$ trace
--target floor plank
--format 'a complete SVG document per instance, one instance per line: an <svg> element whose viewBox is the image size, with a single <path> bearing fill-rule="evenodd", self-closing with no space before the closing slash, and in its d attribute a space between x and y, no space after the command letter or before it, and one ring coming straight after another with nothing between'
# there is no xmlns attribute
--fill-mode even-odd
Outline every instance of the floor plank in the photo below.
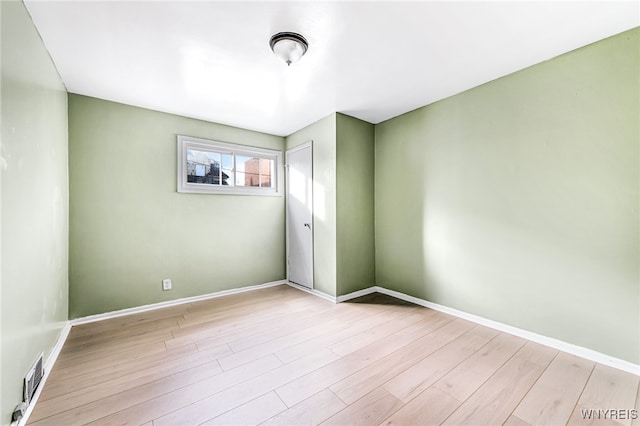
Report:
<svg viewBox="0 0 640 426"><path fill-rule="evenodd" d="M340 426L347 425L374 425L378 424L401 407L403 403L385 390L380 387L344 409L320 424L329 426L330 425Z"/></svg>
<svg viewBox="0 0 640 426"><path fill-rule="evenodd" d="M465 401L473 393L525 344L525 340L518 337L506 334L499 334L499 335L453 369L434 384L435 387L455 398L461 401Z"/></svg>
<svg viewBox="0 0 640 426"><path fill-rule="evenodd" d="M196 367L141 386L131 387L123 391L89 403L77 405L74 401L70 401L75 407L64 410L68 407L59 407L56 414L45 413L41 414L39 406L32 415L36 421L30 424L39 425L70 425L85 424L103 417L110 413L120 411L138 403L150 399L168 392L172 389L200 381L208 377L218 374L223 371L219 366L215 367L209 366L209 369L205 370Z"/></svg>
<svg viewBox="0 0 640 426"><path fill-rule="evenodd" d="M330 386L342 379L368 366L412 342L416 336L412 335L400 336L396 334L391 334L341 357L335 361L282 387L278 388L276 392L288 406L292 406L325 388ZM406 321L399 320L400 324L407 325ZM423 334L429 334L425 330Z"/></svg>
<svg viewBox="0 0 640 426"><path fill-rule="evenodd" d="M411 367L392 378L384 387L388 391L402 401L408 402L430 386L443 376L491 340L483 335L470 332L472 325L465 321L457 320L453 323L459 322L467 327L447 335L441 333L442 339L435 335L444 331L444 327L428 336L433 343L440 340L441 346L437 343L432 346L433 353L426 353L426 357Z"/></svg>
<svg viewBox="0 0 640 426"><path fill-rule="evenodd" d="M533 426L520 418L514 415L511 415L504 424L504 426Z"/></svg>
<svg viewBox="0 0 640 426"><path fill-rule="evenodd" d="M261 423L265 420L287 409L285 405L274 392L270 392L257 398L231 410L223 414L203 423L205 425L217 425L221 426L228 425L255 425Z"/></svg>
<svg viewBox="0 0 640 426"><path fill-rule="evenodd" d="M541 425L553 425L564 424L568 421L594 367L594 363L568 354L559 354L551 363L543 374L530 390L516 409L513 414L522 420L530 424Z"/></svg>
<svg viewBox="0 0 640 426"><path fill-rule="evenodd" d="M297 404L265 422L261 425L266 426L304 425L316 425L327 419L345 408L347 405L343 402L329 389L325 389Z"/></svg>
<svg viewBox="0 0 640 426"><path fill-rule="evenodd" d="M74 375L70 377L64 377L59 374L55 374L58 370L57 364L53 370L45 388L38 401L42 401L69 393L70 391L85 389L90 386L97 385L119 377L130 375L149 368L161 368L166 363L192 356L198 353L196 345L184 346L176 349L158 353L154 353L130 362L106 366L105 368L93 370L80 375ZM206 357L206 352L200 354Z"/></svg>
<svg viewBox="0 0 640 426"><path fill-rule="evenodd" d="M399 410L384 421L382 425L395 425L414 426L418 421L420 425L439 425L457 409L462 403L454 398L435 388L431 387L426 390L410 401Z"/></svg>
<svg viewBox="0 0 640 426"><path fill-rule="evenodd" d="M544 368L537 364L521 358L514 357L509 360L488 380L449 417L441 424L446 425L492 425L505 423L519 402L543 372Z"/></svg>
<svg viewBox="0 0 640 426"><path fill-rule="evenodd" d="M347 355L381 339L398 332L408 326L424 319L424 312L416 312L415 308L412 309L401 316L387 322L364 333L361 333L349 339L333 345L329 346L330 351L342 356Z"/></svg>
<svg viewBox="0 0 640 426"><path fill-rule="evenodd" d="M358 335L400 316L405 314L405 312L377 310L375 314L369 309L364 310L356 310L359 316L359 320L352 323L347 327L342 327L332 333L325 334L301 343L280 350L275 353L285 364L320 349L331 346L350 339Z"/></svg>
<svg viewBox="0 0 640 426"><path fill-rule="evenodd" d="M30 418L34 421L57 414L63 411L70 405L83 405L122 393L132 388L147 384L153 384L155 388L158 384L154 382L179 374L188 374L194 370L204 379L209 376L218 374L222 370L214 356L202 357L195 356L191 359L187 357L163 365L161 369L154 367L138 371L133 374L119 377L70 392L60 396L42 401L38 406L39 410Z"/></svg>
<svg viewBox="0 0 640 426"><path fill-rule="evenodd" d="M302 358L296 361L279 367L245 382L241 383L209 397L198 401L164 416L154 419L154 426L172 426L178 424L199 424L217 416L232 408L239 406L280 386L306 374L336 359L335 355L326 349L308 357Z"/></svg>
<svg viewBox="0 0 640 426"><path fill-rule="evenodd" d="M257 424L273 425L330 424L454 424L530 426L541 424L582 424L623 426L640 424L629 419L640 406L639 377L464 320L376 293L338 305L284 285L74 326L47 381L29 420L28 425L136 425ZM582 419L584 412L591 410L591 419Z"/></svg>
<svg viewBox="0 0 640 426"><path fill-rule="evenodd" d="M444 316L433 318L431 326L434 331L414 341L408 345L375 362L370 366L351 375L331 386L332 390L344 401L349 404L362 397L376 388L395 378L409 368L426 357L441 346L472 328L472 325L467 322L452 321Z"/></svg>
<svg viewBox="0 0 640 426"><path fill-rule="evenodd" d="M271 355L252 362L238 369L223 372L213 377L196 382L173 390L120 410L115 410L110 414L101 418L95 422L93 426L117 424L137 425L177 411L189 406L210 396L252 379L256 376L272 370L283 365L275 356Z"/></svg>
<svg viewBox="0 0 640 426"><path fill-rule="evenodd" d="M612 422L619 425L631 425L632 417L632 411L635 405L640 377L603 365L597 364L594 369L575 408L569 421L571 424L590 425Z"/></svg>
<svg viewBox="0 0 640 426"><path fill-rule="evenodd" d="M634 406L634 410L635 410L632 414L632 426L640 426L640 382L637 391L636 401Z"/></svg>
<svg viewBox="0 0 640 426"><path fill-rule="evenodd" d="M278 337L271 337L266 341L258 345L252 345L240 351L234 341L230 344L234 352L224 357L220 358L219 362L223 369L228 370L239 366L257 358L283 350L297 344L303 343L312 339L340 329L354 319L353 314L348 311L342 311L334 314L330 320L317 323L312 323L308 325L301 324L298 330L289 330L289 333Z"/></svg>

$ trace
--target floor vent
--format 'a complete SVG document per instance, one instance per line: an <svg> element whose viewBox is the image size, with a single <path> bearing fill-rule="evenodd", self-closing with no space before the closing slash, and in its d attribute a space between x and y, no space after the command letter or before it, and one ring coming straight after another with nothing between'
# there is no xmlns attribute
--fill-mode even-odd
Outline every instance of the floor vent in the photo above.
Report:
<svg viewBox="0 0 640 426"><path fill-rule="evenodd" d="M41 353L27 374L24 379L24 402L29 404L33 397L37 388L41 381L44 374L43 363L43 354Z"/></svg>

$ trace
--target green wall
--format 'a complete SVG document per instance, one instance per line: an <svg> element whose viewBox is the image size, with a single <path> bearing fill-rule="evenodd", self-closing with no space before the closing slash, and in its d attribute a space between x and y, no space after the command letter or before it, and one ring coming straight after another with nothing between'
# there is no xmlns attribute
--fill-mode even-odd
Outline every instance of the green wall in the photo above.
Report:
<svg viewBox="0 0 640 426"><path fill-rule="evenodd" d="M374 125L343 114L336 114L336 162L337 166L336 181L336 224L337 288L337 295L343 295L375 285L374 219Z"/></svg>
<svg viewBox="0 0 640 426"><path fill-rule="evenodd" d="M1 380L0 425L10 424L12 408L22 400L22 379L40 352L48 357L67 319L68 302L68 230L67 95L60 78L22 2L2 1L0 5L1 23L1 127L2 143L0 153L0 254Z"/></svg>
<svg viewBox="0 0 640 426"><path fill-rule="evenodd" d="M177 134L278 150L284 149L284 138L77 95L69 94L70 226L70 314L72 318L284 279L285 269L284 197L176 193ZM172 278L173 289L164 293L161 289L162 278Z"/></svg>
<svg viewBox="0 0 640 426"><path fill-rule="evenodd" d="M314 252L314 288L329 295L336 296L336 186L335 182L336 172L336 114L334 113L294 133L286 138L286 148L290 149L312 140L313 144L313 164L314 184L313 188Z"/></svg>
<svg viewBox="0 0 640 426"><path fill-rule="evenodd" d="M640 92L639 79L640 29L634 29L377 125L375 161L376 277L379 285L640 364L639 189Z"/></svg>
<svg viewBox="0 0 640 426"><path fill-rule="evenodd" d="M374 219L373 188L374 142L374 125L339 113L334 113L286 137L286 148L290 149L308 141L313 140L314 208L314 289L332 296L339 296L375 285Z"/></svg>

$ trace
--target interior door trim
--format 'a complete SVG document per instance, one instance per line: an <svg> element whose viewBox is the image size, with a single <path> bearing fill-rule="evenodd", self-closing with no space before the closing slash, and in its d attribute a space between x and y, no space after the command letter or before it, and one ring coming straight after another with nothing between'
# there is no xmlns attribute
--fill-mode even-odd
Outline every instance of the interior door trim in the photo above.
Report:
<svg viewBox="0 0 640 426"><path fill-rule="evenodd" d="M289 226L290 228L288 209L289 195L288 191L289 185L289 178L288 155L295 152L308 148L311 148L311 163L312 183L313 181L313 140L309 140L302 144L285 151L285 159L284 163L285 167L285 188L284 192L285 198L285 248L286 278L289 282ZM314 256L315 228L314 201L312 195L311 204L311 209L312 213L311 222L312 243L311 252L312 265L311 266L312 271L311 278L311 291L315 288L314 282L315 262Z"/></svg>

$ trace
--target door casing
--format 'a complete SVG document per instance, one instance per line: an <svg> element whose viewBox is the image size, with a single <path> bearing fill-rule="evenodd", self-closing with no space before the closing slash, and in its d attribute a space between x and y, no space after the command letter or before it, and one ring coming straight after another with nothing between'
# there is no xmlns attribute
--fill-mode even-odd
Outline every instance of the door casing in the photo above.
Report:
<svg viewBox="0 0 640 426"><path fill-rule="evenodd" d="M288 162L290 154L306 149L310 149L311 186L310 184L311 196L310 202L311 218L311 227L310 231L311 235L311 243L310 252L311 250L310 269L311 273L310 278L309 288L314 289L314 249L313 251L314 239L313 204L313 141L309 141L286 151L285 155L286 203L286 221L285 225L286 229L286 263L287 281L290 277L290 238L293 224L291 222L289 211L290 193L289 195L290 185L290 179L289 166ZM307 287L304 284L296 283L305 287Z"/></svg>

